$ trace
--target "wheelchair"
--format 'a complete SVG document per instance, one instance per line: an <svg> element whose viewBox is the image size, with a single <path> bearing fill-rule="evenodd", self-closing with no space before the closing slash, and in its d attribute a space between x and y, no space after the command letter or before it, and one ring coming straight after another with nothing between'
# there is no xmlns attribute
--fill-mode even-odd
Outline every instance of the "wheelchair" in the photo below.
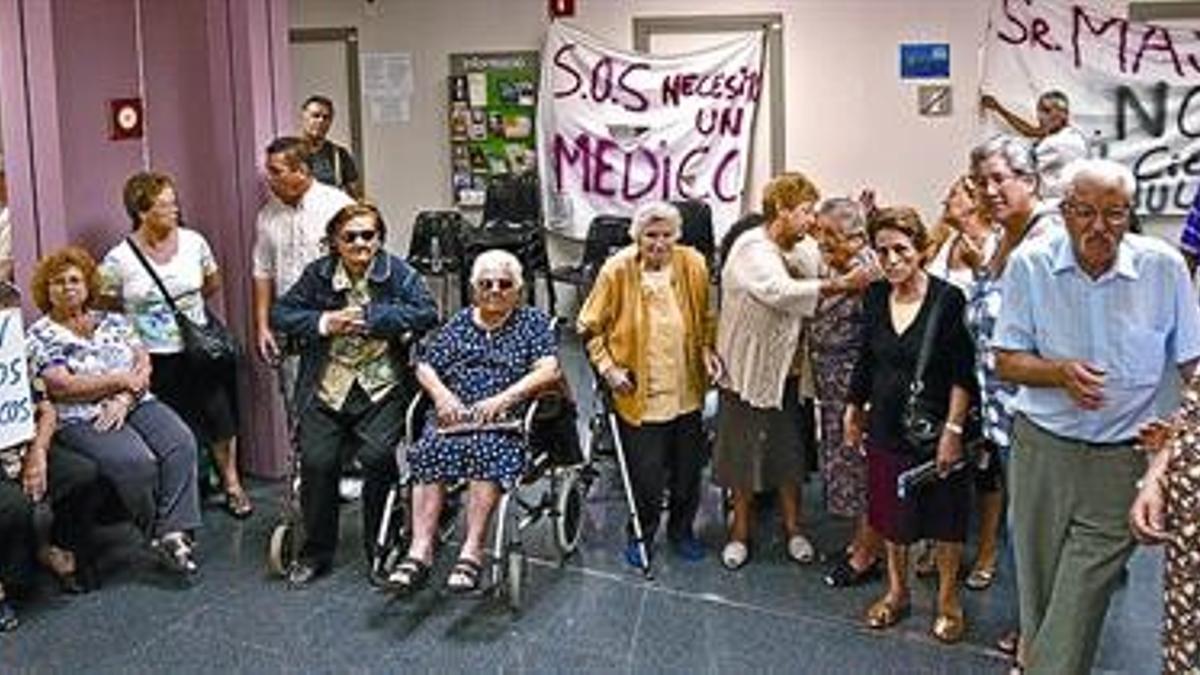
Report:
<svg viewBox="0 0 1200 675"><path fill-rule="evenodd" d="M586 494L585 477L589 460L583 455L576 428L576 410L574 402L562 391L542 395L532 401L522 417L505 419L485 425L467 424L450 432L501 431L520 435L524 448L524 471L514 485L502 493L492 516L492 544L485 564L483 592L501 598L512 611L519 611L522 605L528 560L525 550L524 533L546 518L552 526L552 538L561 566L577 549L581 536ZM404 557L411 537L411 483L407 469L407 452L415 444L433 402L426 393L418 392L406 410L405 438L396 454L401 470L401 480L389 492L375 544L377 553L371 574L377 578L386 578ZM439 525L439 540L444 543L451 537L459 510L459 502L468 485L465 480L446 487L446 496Z"/></svg>

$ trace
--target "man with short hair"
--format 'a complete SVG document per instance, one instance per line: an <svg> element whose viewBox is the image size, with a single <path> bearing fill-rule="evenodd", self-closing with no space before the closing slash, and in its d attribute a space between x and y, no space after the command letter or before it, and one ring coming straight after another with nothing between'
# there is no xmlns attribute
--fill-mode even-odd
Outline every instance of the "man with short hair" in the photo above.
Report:
<svg viewBox="0 0 1200 675"><path fill-rule="evenodd" d="M1088 154L1087 140L1082 131L1070 124L1069 100L1065 93L1057 90L1050 90L1040 95L1037 102L1037 125L1030 123L1004 106L993 96L984 93L981 99L981 107L985 110L993 110L1003 118L1014 130L1028 138L1035 140L1034 149L1038 171L1042 184L1041 196L1052 201L1062 197L1065 187L1063 169L1074 160L1086 158Z"/></svg>
<svg viewBox="0 0 1200 675"><path fill-rule="evenodd" d="M280 356L279 347L269 326L269 312L273 300L287 291L299 277L307 264L325 254L324 236L326 224L340 209L354 201L344 192L314 180L308 162L308 144L304 139L287 136L274 139L266 148L266 179L271 195L258 214L253 252L253 308L257 351L264 360L271 361Z"/></svg>
<svg viewBox="0 0 1200 675"><path fill-rule="evenodd" d="M303 138L309 143L310 163L313 177L318 181L342 190L352 197L361 197L360 177L354 157L345 147L326 139L334 117L334 106L332 100L322 95L312 95L307 98L301 108L301 122Z"/></svg>
<svg viewBox="0 0 1200 675"><path fill-rule="evenodd" d="M1020 661L1028 673L1089 673L1112 591L1136 545L1125 519L1136 493L1136 483L1146 470L1146 460L1134 444L1140 425L1167 411L1158 407L1179 393L1177 370L1187 377L1200 355L1200 312L1180 254L1160 240L1127 233L1136 182L1128 168L1109 160L1078 160L1066 169L1066 190L1061 206L1065 227L1022 245L1012 254L1003 278L1003 305L994 337L998 377L1018 384L1009 485L1021 622Z"/></svg>

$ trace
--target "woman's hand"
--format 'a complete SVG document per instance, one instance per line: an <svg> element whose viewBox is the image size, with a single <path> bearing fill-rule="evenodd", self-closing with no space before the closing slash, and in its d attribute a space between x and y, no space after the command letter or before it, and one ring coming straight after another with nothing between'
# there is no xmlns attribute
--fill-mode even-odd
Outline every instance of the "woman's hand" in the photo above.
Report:
<svg viewBox="0 0 1200 675"><path fill-rule="evenodd" d="M497 420L516 402L516 397L506 392L501 392L490 397L478 401L471 406L470 411L478 422L487 423Z"/></svg>
<svg viewBox="0 0 1200 675"><path fill-rule="evenodd" d="M448 391L436 398L434 402L437 419L439 425L444 427L449 426L465 421L468 416L468 409L456 395Z"/></svg>
<svg viewBox="0 0 1200 675"><path fill-rule="evenodd" d="M1128 520L1133 535L1144 544L1158 544L1170 538L1170 534L1165 530L1165 503L1162 486L1157 476L1147 476L1129 511Z"/></svg>
<svg viewBox="0 0 1200 675"><path fill-rule="evenodd" d="M30 447L24 458L21 475L22 486L25 494L32 502L40 502L45 494L47 487L47 469L46 450Z"/></svg>
<svg viewBox="0 0 1200 675"><path fill-rule="evenodd" d="M1169 422L1161 419L1154 419L1141 426L1138 430L1136 446L1148 452L1157 452L1164 448L1171 434L1172 426Z"/></svg>
<svg viewBox="0 0 1200 675"><path fill-rule="evenodd" d="M937 474L941 479L947 477L953 469L963 458L963 448L961 434L944 427L939 440L935 458Z"/></svg>
<svg viewBox="0 0 1200 675"><path fill-rule="evenodd" d="M118 430L123 427L126 418L132 406L132 397L127 395L118 395L103 399L100 403L100 410L93 423L93 427L98 431L104 432Z"/></svg>
<svg viewBox="0 0 1200 675"><path fill-rule="evenodd" d="M149 389L151 381L151 368L148 361L136 366L131 370L128 385L129 392L133 394L134 398L138 398Z"/></svg>
<svg viewBox="0 0 1200 675"><path fill-rule="evenodd" d="M716 383L724 374L724 366L720 357L715 350L706 346L703 350L702 355L706 373L711 383Z"/></svg>
<svg viewBox="0 0 1200 675"><path fill-rule="evenodd" d="M845 408L843 419L843 445L861 449L864 435L864 417L863 410L860 406L853 404L848 404Z"/></svg>
<svg viewBox="0 0 1200 675"><path fill-rule="evenodd" d="M321 321L326 335L352 335L365 333L366 327L363 308L359 306L352 306L338 310L323 312Z"/></svg>
<svg viewBox="0 0 1200 675"><path fill-rule="evenodd" d="M628 394L634 392L634 382L631 372L627 369L617 366L613 366L604 372L603 376L609 389L615 393L622 394Z"/></svg>

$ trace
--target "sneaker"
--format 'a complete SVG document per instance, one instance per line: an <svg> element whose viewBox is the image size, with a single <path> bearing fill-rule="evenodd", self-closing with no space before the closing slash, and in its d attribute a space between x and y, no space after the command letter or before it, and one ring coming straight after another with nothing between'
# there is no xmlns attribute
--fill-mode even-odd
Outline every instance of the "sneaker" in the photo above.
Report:
<svg viewBox="0 0 1200 675"><path fill-rule="evenodd" d="M173 571L186 576L190 576L198 571L198 567L192 556L192 551L183 533L173 532L151 542L151 548L157 553L160 560L164 565Z"/></svg>
<svg viewBox="0 0 1200 675"><path fill-rule="evenodd" d="M705 557L705 548L701 541L693 534L689 533L688 534L672 541L673 548L679 557L688 562L697 562L701 560Z"/></svg>
<svg viewBox="0 0 1200 675"><path fill-rule="evenodd" d="M339 498L344 503L353 503L361 498L363 486L363 479L356 477L342 477L339 482Z"/></svg>
<svg viewBox="0 0 1200 675"><path fill-rule="evenodd" d="M6 599L0 599L0 632L8 632L16 629L19 625L17 614L11 602Z"/></svg>
<svg viewBox="0 0 1200 675"><path fill-rule="evenodd" d="M636 541L630 541L625 548L624 555L625 561L631 566L641 569L645 569L648 565L643 560L640 547Z"/></svg>

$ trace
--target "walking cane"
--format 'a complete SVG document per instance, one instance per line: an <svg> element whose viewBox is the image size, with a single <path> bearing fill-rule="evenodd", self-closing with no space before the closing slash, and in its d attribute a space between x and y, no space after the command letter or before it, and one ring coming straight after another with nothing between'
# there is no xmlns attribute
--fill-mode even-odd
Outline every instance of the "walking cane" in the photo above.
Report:
<svg viewBox="0 0 1200 675"><path fill-rule="evenodd" d="M608 421L628 507L630 511L635 542L638 547L641 566L643 574L648 580L653 578L647 546L644 536L629 474L623 445L617 420L617 415L613 406L612 397L604 387Z"/></svg>

